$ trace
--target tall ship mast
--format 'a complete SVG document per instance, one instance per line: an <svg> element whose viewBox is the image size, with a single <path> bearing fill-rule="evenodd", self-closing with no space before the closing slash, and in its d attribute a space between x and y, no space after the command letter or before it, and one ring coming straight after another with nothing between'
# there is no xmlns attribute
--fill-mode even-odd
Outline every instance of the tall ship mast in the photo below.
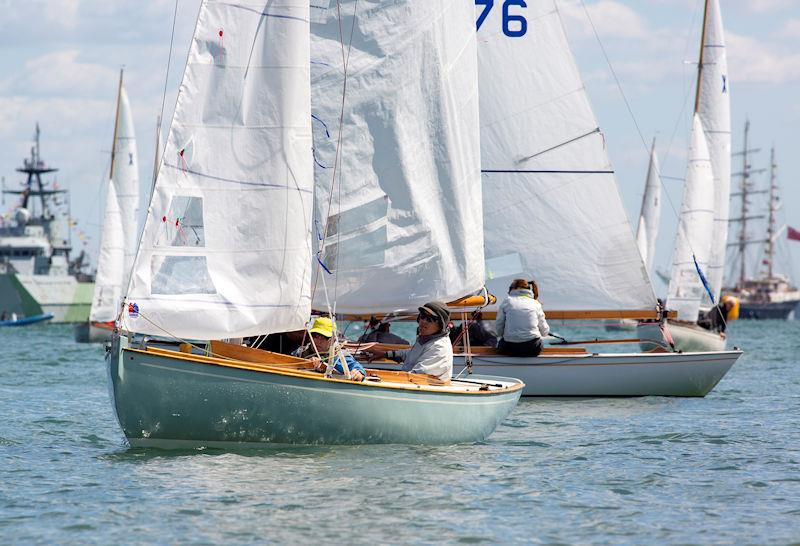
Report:
<svg viewBox="0 0 800 546"><path fill-rule="evenodd" d="M53 322L74 322L84 320L88 317L93 285L92 278L83 272L85 257L84 251L74 260L70 260L71 247L69 234L64 235L55 213L61 196L68 198L68 191L57 187L57 183L45 181L43 175L54 173L59 169L47 165L40 156L40 129L37 123L30 155L16 171L27 176L15 189L3 188L3 195L11 195L19 200L13 212L13 221L0 227L0 312L12 313L20 316L53 315Z"/></svg>
<svg viewBox="0 0 800 546"><path fill-rule="evenodd" d="M740 299L740 318L749 319L791 319L800 300L800 290L793 286L788 276L775 271L776 242L785 230L787 226L777 227L777 213L780 208L779 188L777 182L777 168L774 145L771 150L769 169L752 169L749 161L750 155L760 150L748 148L750 123L746 120L743 150L734 155L742 155L742 166L740 190L731 196L740 198L740 216L730 220L739 224L737 240L729 245L735 248L732 256L733 274L732 288L725 290ZM768 194L767 214L752 214L750 197L759 194ZM748 266L754 263L753 259L748 260L748 249L753 245L763 245L764 251L753 276L748 276ZM757 190L751 180L752 174L769 171L769 188ZM765 236L751 237L748 229L752 221L766 218Z"/></svg>

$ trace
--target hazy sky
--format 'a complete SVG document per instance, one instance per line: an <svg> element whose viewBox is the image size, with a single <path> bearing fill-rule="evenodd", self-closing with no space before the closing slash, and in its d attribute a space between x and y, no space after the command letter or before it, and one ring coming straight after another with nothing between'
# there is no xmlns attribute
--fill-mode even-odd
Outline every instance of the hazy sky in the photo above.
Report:
<svg viewBox="0 0 800 546"><path fill-rule="evenodd" d="M42 158L60 169L56 180L72 190L72 213L90 239L86 249L95 251L99 235L101 188L107 178L119 68L125 66L126 86L134 113L143 195L147 195L152 168L156 118L161 107L175 0L0 0L0 172L10 189L22 180L14 170L28 154L36 121L42 128ZM629 217L637 219L647 165L647 151L636 129L637 123L646 142L656 135L663 173L680 178L684 173L702 10L702 0L585 0L636 119L634 124L592 31L580 0L558 0L563 19L614 164ZM752 158L754 167L767 167L770 145L776 145L785 221L800 229L800 158L797 134L800 124L800 2L796 0L721 0L727 40L735 151L741 147L744 119L751 119L751 143L763 149ZM174 49L166 98L165 120L170 118L200 0L179 0ZM668 270L677 219L665 201L656 259L657 268ZM793 262L779 259L779 266L800 281L800 242L789 245L780 245L795 255ZM673 205L680 210L681 181L664 180ZM0 212L12 210L15 200L7 196ZM734 157L733 172L740 171L740 161ZM78 237L73 234L74 246L81 247Z"/></svg>

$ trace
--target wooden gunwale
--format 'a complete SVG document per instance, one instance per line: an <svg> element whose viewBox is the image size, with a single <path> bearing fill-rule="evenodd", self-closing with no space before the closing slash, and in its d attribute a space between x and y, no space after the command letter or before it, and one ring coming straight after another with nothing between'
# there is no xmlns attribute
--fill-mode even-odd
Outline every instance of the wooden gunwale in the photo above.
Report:
<svg viewBox="0 0 800 546"><path fill-rule="evenodd" d="M288 369L279 364L275 365L231 359L206 356L151 347L145 350L127 347L122 352L127 352L159 356L192 363L218 366L326 382L343 383L356 386L411 391L415 392L422 391L443 394L496 395L523 389L524 383L510 384L506 387L480 391L478 387L461 387L456 382L444 383L430 376L405 372L368 369L369 375L381 377L381 382L366 381L358 382L332 377L328 378L322 374L309 370L297 369ZM305 365L310 365L310 361L303 361ZM283 366L292 366L288 363Z"/></svg>
<svg viewBox="0 0 800 546"><path fill-rule="evenodd" d="M660 316L658 311L654 309L622 310L554 310L544 309L547 320L608 320L612 319L647 320L658 320ZM405 320L412 321L416 319L416 311L408 311L409 314L397 315L389 313L357 314L337 314L337 320L352 321L368 320L374 318L392 317L394 320L401 321ZM494 320L496 316L496 311L482 310L482 320ZM670 310L663 313L667 318L672 319L677 318L677 312Z"/></svg>

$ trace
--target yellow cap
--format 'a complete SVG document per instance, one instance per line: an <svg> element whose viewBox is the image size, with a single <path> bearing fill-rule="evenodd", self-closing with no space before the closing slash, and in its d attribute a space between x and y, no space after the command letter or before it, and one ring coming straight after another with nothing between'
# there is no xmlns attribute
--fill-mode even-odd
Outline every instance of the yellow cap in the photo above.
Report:
<svg viewBox="0 0 800 546"><path fill-rule="evenodd" d="M325 337L331 338L335 330L335 327L331 319L327 317L320 317L315 319L309 332L312 334L316 333L321 335Z"/></svg>

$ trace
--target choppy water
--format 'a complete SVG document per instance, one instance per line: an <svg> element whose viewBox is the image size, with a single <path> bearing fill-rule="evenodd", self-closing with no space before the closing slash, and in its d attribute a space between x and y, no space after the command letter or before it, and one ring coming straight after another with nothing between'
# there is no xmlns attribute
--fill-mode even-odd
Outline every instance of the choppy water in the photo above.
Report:
<svg viewBox="0 0 800 546"><path fill-rule="evenodd" d="M706 399L641 398L637 399L525 400L486 443L448 447L379 446L288 448L227 453L213 450L176 452L128 450L112 413L100 347L72 343L70 327L44 326L17 330L0 329L0 538L4 544L50 543L67 544L157 543L240 544L263 542L307 543L312 540L365 543L514 542L553 544L785 544L800 541L800 322L738 322L731 325L731 342L748 350L728 375Z"/></svg>

